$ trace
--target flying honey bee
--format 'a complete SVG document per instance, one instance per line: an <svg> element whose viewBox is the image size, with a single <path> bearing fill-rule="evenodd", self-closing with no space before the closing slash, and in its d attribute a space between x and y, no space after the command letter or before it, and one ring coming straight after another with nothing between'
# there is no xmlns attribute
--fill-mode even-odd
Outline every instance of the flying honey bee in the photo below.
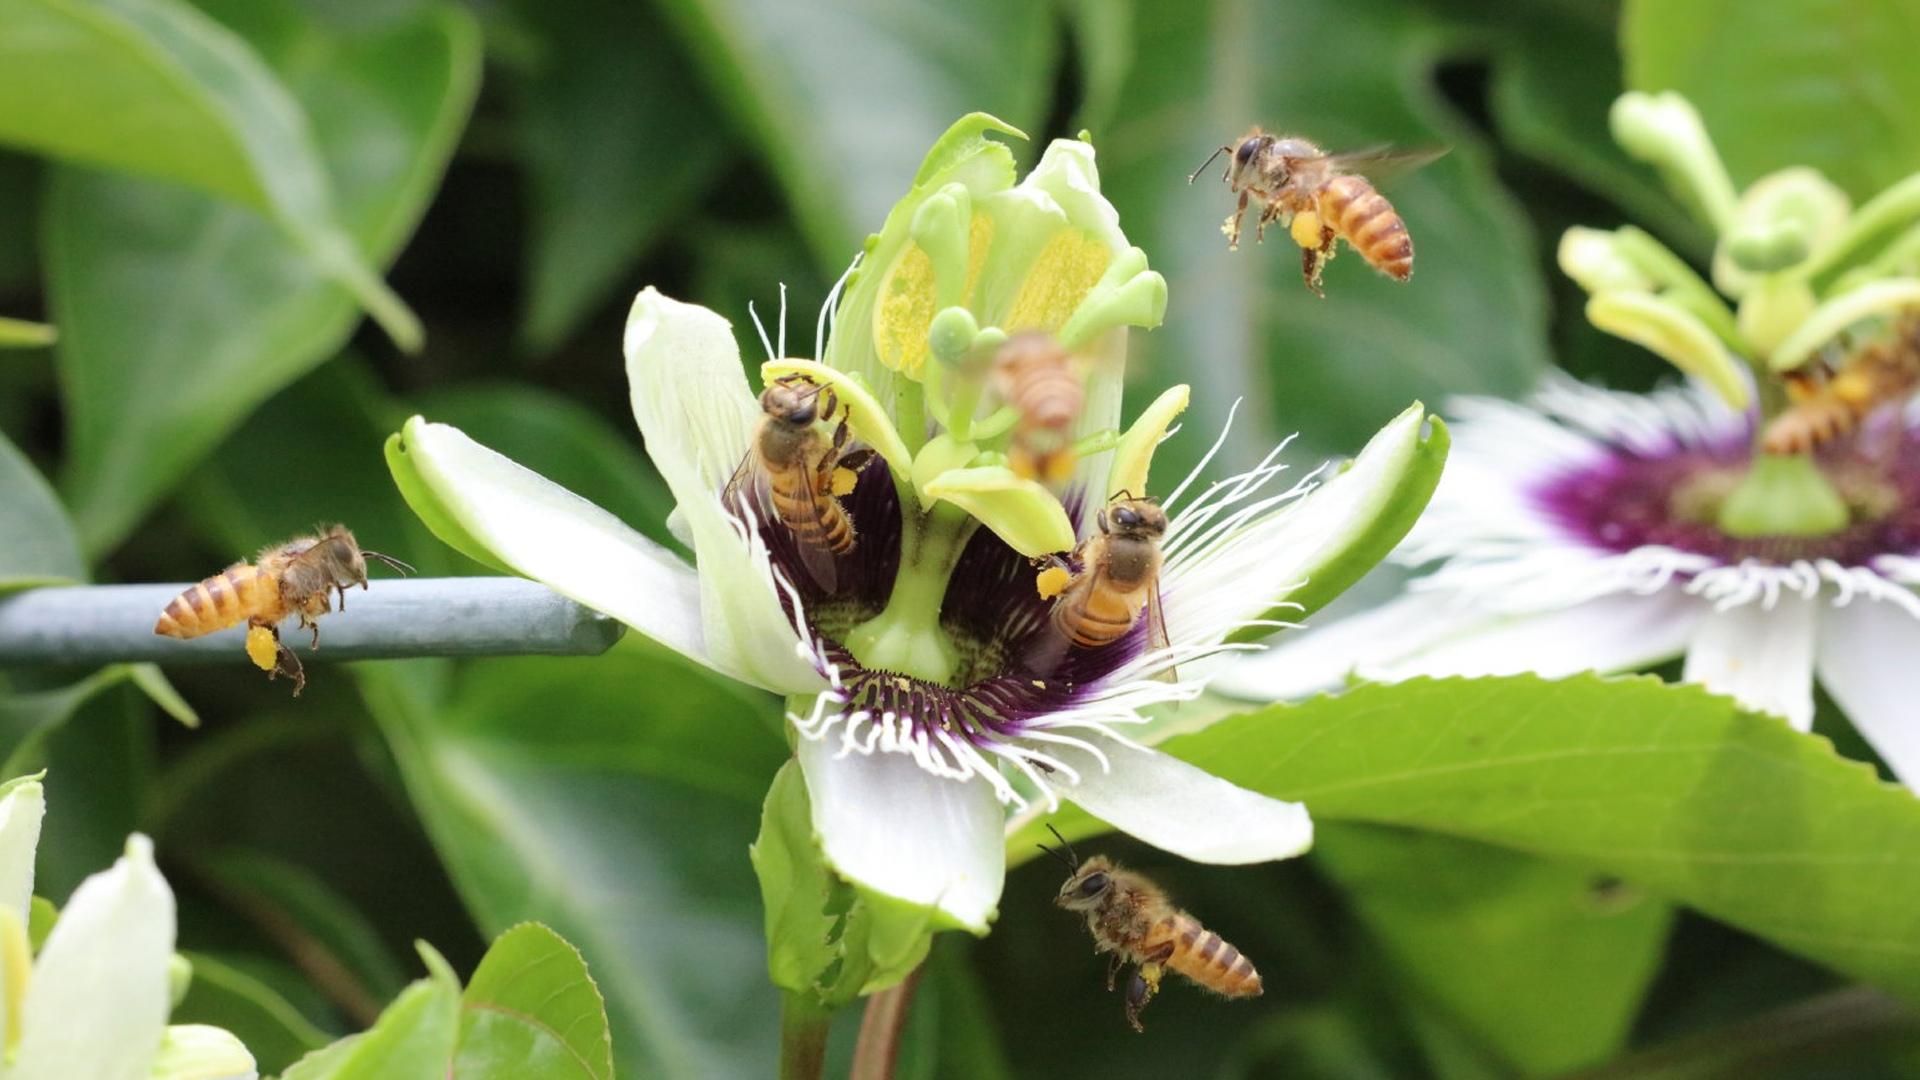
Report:
<svg viewBox="0 0 1920 1080"><path fill-rule="evenodd" d="M1788 376L1787 387L1792 403L1764 427L1760 446L1765 453L1780 455L1808 453L1854 430L1875 408L1908 398L1920 385L1920 316L1904 319L1889 340L1875 341L1859 348L1837 373L1829 373L1820 365L1811 372L1797 371Z"/></svg>
<svg viewBox="0 0 1920 1080"><path fill-rule="evenodd" d="M1428 163L1444 154L1445 150L1397 150L1381 147L1348 153L1328 154L1306 139L1268 134L1256 126L1233 145L1223 145L1189 179L1190 184L1220 153L1230 154L1225 180L1239 198L1236 210L1223 228L1232 250L1237 248L1241 221L1251 199L1263 204L1256 226L1257 242L1268 225L1283 218L1302 253L1302 271L1307 288L1322 297L1321 277L1325 263L1334 256L1336 239L1343 239L1374 268L1401 283L1410 279L1415 252L1403 218L1360 172L1402 171Z"/></svg>
<svg viewBox="0 0 1920 1080"><path fill-rule="evenodd" d="M859 473L874 455L870 447L847 452L848 427L844 420L834 428L831 440L821 434L815 422L832 420L839 408L834 392L796 374L768 383L760 397L763 415L745 458L729 482L723 497L730 510L744 494L752 494L760 508L768 508L793 536L801 559L822 589L832 594L838 581L833 557L852 553L857 541L853 523L838 498L853 491Z"/></svg>
<svg viewBox="0 0 1920 1080"><path fill-rule="evenodd" d="M1070 874L1056 895L1056 905L1085 915L1098 952L1111 954L1107 984L1110 992L1121 969L1130 963L1136 966L1125 987L1124 1016L1135 1031L1144 1031L1139 1015L1157 992L1165 970L1171 969L1204 988L1229 998L1259 996L1264 986L1251 961L1189 914L1173 905L1159 887L1139 873L1121 868L1103 855L1094 855L1081 862L1055 830L1063 849L1041 848L1066 863Z"/></svg>
<svg viewBox="0 0 1920 1080"><path fill-rule="evenodd" d="M1145 613L1151 620L1151 647L1164 647L1168 641L1160 601L1158 580L1163 559L1159 544L1167 529L1167 516L1154 500L1122 494L1095 518L1099 530L1082 542L1070 561L1076 570L1066 570L1057 566L1042 572L1038 584L1043 596L1057 595L1051 615L1054 627L1074 645L1089 647L1105 646L1124 637Z"/></svg>
<svg viewBox="0 0 1920 1080"><path fill-rule="evenodd" d="M1001 397L1019 413L1009 449L1009 466L1022 477L1056 485L1069 480L1076 460L1072 448L1072 428L1085 403L1085 390L1070 354L1049 336L1038 332L1025 332L1012 337L996 352L992 378Z"/></svg>
<svg viewBox="0 0 1920 1080"><path fill-rule="evenodd" d="M154 627L155 634L189 640L245 622L249 625L248 655L272 677L285 675L293 679L295 697L304 689L305 677L299 660L279 636L278 624L290 615L298 616L300 628L312 630L312 647L318 647L318 618L331 610L329 590L337 590L342 611L347 586L369 587L366 561L369 557L407 574L413 567L382 553L361 549L347 527L336 525L324 531L263 548L253 563L237 563L189 588L167 604Z"/></svg>

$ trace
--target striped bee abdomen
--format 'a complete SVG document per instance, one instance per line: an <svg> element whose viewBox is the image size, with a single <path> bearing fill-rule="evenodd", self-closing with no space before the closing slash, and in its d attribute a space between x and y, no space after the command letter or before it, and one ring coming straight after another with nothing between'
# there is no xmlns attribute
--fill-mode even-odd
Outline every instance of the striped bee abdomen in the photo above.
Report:
<svg viewBox="0 0 1920 1080"><path fill-rule="evenodd" d="M1263 993L1263 984L1252 963L1233 946L1189 916L1182 913L1173 917L1174 950L1166 965L1203 987L1228 997L1256 996Z"/></svg>
<svg viewBox="0 0 1920 1080"><path fill-rule="evenodd" d="M1134 594L1124 593L1109 587L1068 591L1054 607L1053 618L1056 626L1073 644L1083 647L1098 647L1106 645L1124 636L1137 621L1143 602L1135 603Z"/></svg>
<svg viewBox="0 0 1920 1080"><path fill-rule="evenodd" d="M1412 275L1413 247L1404 222L1385 197L1381 196L1365 178L1357 175L1346 175L1334 178L1320 191L1319 208L1321 219L1348 243L1374 268L1400 281L1405 281Z"/></svg>
<svg viewBox="0 0 1920 1080"><path fill-rule="evenodd" d="M850 554L855 547L855 536L850 519L830 491L817 491L812 485L810 470L798 469L771 474L769 485L776 513L798 542L841 555Z"/></svg>
<svg viewBox="0 0 1920 1080"><path fill-rule="evenodd" d="M155 626L155 634L185 639L197 637L232 626L251 617L255 612L272 605L262 601L277 599L268 592L277 588L272 582L263 577L256 566L240 564L208 578L186 590L169 602Z"/></svg>

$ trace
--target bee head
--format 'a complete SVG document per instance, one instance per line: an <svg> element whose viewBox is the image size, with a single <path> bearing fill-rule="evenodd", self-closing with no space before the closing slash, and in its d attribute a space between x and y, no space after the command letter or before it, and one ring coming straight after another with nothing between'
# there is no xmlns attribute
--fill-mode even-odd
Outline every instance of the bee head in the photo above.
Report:
<svg viewBox="0 0 1920 1080"><path fill-rule="evenodd" d="M1062 885L1056 898L1056 904L1069 910L1085 910L1096 906L1102 902L1113 887L1114 864L1104 856L1096 855L1088 857Z"/></svg>
<svg viewBox="0 0 1920 1080"><path fill-rule="evenodd" d="M800 426L810 425L816 420L819 388L811 383L795 381L776 381L767 385L761 396L761 404L766 414L782 422Z"/></svg>
<svg viewBox="0 0 1920 1080"><path fill-rule="evenodd" d="M1230 186L1236 190L1243 188L1257 176L1259 164L1266 155L1266 151L1276 142L1275 136L1262 132L1257 128L1236 142L1232 152L1232 158L1228 166L1227 179Z"/></svg>
<svg viewBox="0 0 1920 1080"><path fill-rule="evenodd" d="M1163 509L1152 498L1133 498L1124 493L1108 508L1100 523L1104 532L1129 538L1158 540L1165 534L1168 520Z"/></svg>

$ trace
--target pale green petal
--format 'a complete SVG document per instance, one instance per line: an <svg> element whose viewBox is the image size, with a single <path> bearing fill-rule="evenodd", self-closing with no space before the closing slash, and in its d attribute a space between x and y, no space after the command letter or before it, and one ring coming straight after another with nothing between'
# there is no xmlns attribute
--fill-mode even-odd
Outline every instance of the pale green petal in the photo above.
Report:
<svg viewBox="0 0 1920 1080"><path fill-rule="evenodd" d="M175 906L172 892L154 864L151 841L138 833L128 839L125 855L109 870L91 876L74 892L38 957L24 1008L22 1038L9 1080L146 1080L162 1040L170 1007L168 969L175 939Z"/></svg>
<svg viewBox="0 0 1920 1080"><path fill-rule="evenodd" d="M932 776L906 754L883 752L840 756L838 739L800 740L795 751L805 776L815 831L820 838L822 854L837 873L862 889L911 904L937 909L944 923L983 935L993 918L1004 880L1003 809L991 787L983 780L957 781Z"/></svg>
<svg viewBox="0 0 1920 1080"><path fill-rule="evenodd" d="M1683 372L1702 380L1736 411L1746 409L1751 393L1745 372L1710 329L1698 316L1663 298L1636 293L1606 293L1592 297L1585 308L1588 319L1596 328L1648 348Z"/></svg>
<svg viewBox="0 0 1920 1080"><path fill-rule="evenodd" d="M44 790L37 775L8 782L0 799L0 904L13 909L24 921L29 912L34 880L35 856L45 808Z"/></svg>
<svg viewBox="0 0 1920 1080"><path fill-rule="evenodd" d="M469 438L456 428L414 417L388 451L395 473L412 478L401 485L414 511L448 542L615 618L680 653L738 678L709 654L702 629L699 588L694 572L677 556L588 501Z"/></svg>
<svg viewBox="0 0 1920 1080"><path fill-rule="evenodd" d="M258 1075L256 1061L237 1037L222 1028L196 1024L170 1026L165 1031L160 1050L150 1073L152 1080L254 1080Z"/></svg>
<svg viewBox="0 0 1920 1080"><path fill-rule="evenodd" d="M764 548L743 538L721 506L722 491L743 460L761 411L742 371L737 343L727 321L704 307L677 302L648 287L635 298L626 328L625 348L633 409L650 455L675 496L678 512L696 550L705 644L715 666L747 682L787 694L818 690L823 680L795 652L799 639L776 597Z"/></svg>

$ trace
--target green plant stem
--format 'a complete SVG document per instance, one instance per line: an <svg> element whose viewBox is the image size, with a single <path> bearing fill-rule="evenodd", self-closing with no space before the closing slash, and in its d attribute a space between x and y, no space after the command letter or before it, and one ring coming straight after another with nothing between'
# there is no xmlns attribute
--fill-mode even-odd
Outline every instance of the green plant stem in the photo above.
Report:
<svg viewBox="0 0 1920 1080"><path fill-rule="evenodd" d="M779 1075L782 1080L818 1080L822 1076L826 1049L832 1014L809 994L787 992L783 994L781 1018L781 1046Z"/></svg>
<svg viewBox="0 0 1920 1080"><path fill-rule="evenodd" d="M977 522L953 505L940 502L919 522L903 529L902 559L887 605L879 614L854 628L846 637L846 645L864 667L896 672L930 682L946 683L958 669L958 654L940 623L940 613L950 576Z"/></svg>
<svg viewBox="0 0 1920 1080"><path fill-rule="evenodd" d="M1563 1075L1563 1080L1684 1080L1769 1074L1787 1062L1827 1055L1836 1048L1899 1041L1920 1041L1920 1013L1872 987L1854 986L1801 1001L1716 1030L1649 1048L1597 1067Z"/></svg>
<svg viewBox="0 0 1920 1080"><path fill-rule="evenodd" d="M903 1030L917 986L925 971L924 963L898 985L872 995L868 999L847 1080L893 1080Z"/></svg>

